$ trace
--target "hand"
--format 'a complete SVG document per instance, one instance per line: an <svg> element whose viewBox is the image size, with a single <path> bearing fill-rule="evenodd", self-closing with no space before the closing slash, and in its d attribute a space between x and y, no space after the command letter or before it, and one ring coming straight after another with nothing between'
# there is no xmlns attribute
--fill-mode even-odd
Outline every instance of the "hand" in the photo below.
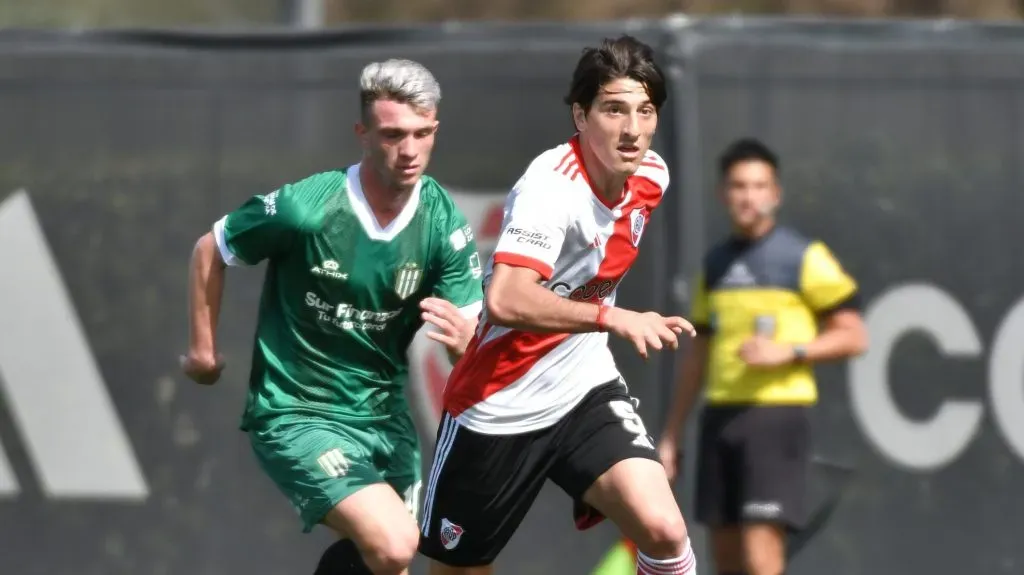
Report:
<svg viewBox="0 0 1024 575"><path fill-rule="evenodd" d="M795 352L791 345L778 343L762 336L754 336L743 344L739 351L740 358L749 366L754 367L767 368L776 367L788 364L795 360Z"/></svg>
<svg viewBox="0 0 1024 575"><path fill-rule="evenodd" d="M476 326L474 321L466 319L454 305L443 299L430 297L421 301L420 306L424 311L422 315L423 320L435 326L439 331L427 331L427 337L446 346L450 355L461 357L473 336Z"/></svg>
<svg viewBox="0 0 1024 575"><path fill-rule="evenodd" d="M682 459L682 455L678 447L677 439L666 433L657 445L657 452L664 469L669 482L674 481L680 470Z"/></svg>
<svg viewBox="0 0 1024 575"><path fill-rule="evenodd" d="M692 337L696 335L696 330L690 322L678 316L666 317L654 312L640 313L620 308L610 307L605 314L605 324L608 331L618 336L631 341L639 354L646 359L648 355L648 347L661 351L666 343L672 349L678 349L678 335L685 331Z"/></svg>
<svg viewBox="0 0 1024 575"><path fill-rule="evenodd" d="M200 353L190 351L188 355L180 357L180 364L183 371L188 377L197 383L203 385L213 385L219 378L225 366L224 358L220 354L216 354L212 352Z"/></svg>

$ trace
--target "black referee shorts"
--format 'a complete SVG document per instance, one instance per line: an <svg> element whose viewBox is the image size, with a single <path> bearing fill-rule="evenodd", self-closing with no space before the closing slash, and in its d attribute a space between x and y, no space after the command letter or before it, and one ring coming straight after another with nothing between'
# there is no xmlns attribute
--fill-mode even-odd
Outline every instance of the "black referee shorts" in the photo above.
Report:
<svg viewBox="0 0 1024 575"><path fill-rule="evenodd" d="M808 408L803 406L708 406L701 413L696 493L696 516L698 521L710 526L727 526L755 522L776 522L798 529L805 520L805 502L807 477L811 451L810 430Z"/></svg>
<svg viewBox="0 0 1024 575"><path fill-rule="evenodd" d="M519 526L548 478L572 497L578 527L585 528L588 506L581 503L584 494L596 480L616 463L631 458L657 459L652 441L623 382L616 380L595 388L568 414L553 426L533 432L511 435L484 435L460 426L456 419L445 413L438 432L433 465L428 477L422 514L420 553L449 566L479 566L491 564Z"/></svg>

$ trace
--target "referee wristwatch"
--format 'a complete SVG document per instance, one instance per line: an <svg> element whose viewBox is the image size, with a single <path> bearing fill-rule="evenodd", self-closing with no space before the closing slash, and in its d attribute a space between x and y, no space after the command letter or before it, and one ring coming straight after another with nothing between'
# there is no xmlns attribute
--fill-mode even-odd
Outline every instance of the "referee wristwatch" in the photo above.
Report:
<svg viewBox="0 0 1024 575"><path fill-rule="evenodd" d="M807 346L804 344L795 344L792 348L794 356L794 362L798 363L802 363L806 362L807 356Z"/></svg>

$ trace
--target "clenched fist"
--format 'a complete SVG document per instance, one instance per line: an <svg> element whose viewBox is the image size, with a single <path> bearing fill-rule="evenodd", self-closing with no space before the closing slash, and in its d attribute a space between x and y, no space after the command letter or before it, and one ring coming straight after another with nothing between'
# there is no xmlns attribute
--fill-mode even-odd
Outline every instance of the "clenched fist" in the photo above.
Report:
<svg viewBox="0 0 1024 575"><path fill-rule="evenodd" d="M182 370L188 377L197 383L203 385L213 385L219 378L225 366L224 360L222 356L211 352L207 353L190 352L188 355L179 357Z"/></svg>

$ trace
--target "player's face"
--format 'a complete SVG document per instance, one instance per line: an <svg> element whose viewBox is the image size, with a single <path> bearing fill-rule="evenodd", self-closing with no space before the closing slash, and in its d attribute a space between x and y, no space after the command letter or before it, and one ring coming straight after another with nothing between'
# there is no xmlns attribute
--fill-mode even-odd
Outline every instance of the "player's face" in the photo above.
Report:
<svg viewBox="0 0 1024 575"><path fill-rule="evenodd" d="M357 128L368 161L377 172L386 186L396 190L408 190L415 186L426 169L430 159L437 129L436 110L419 110L407 104L389 100L378 100L371 105L366 124L360 123Z"/></svg>
<svg viewBox="0 0 1024 575"><path fill-rule="evenodd" d="M602 86L589 111L585 114L578 106L574 108L574 115L581 138L610 173L628 176L636 172L649 148L657 127L658 113L651 101L644 84L629 78L620 78L608 82Z"/></svg>
<svg viewBox="0 0 1024 575"><path fill-rule="evenodd" d="M730 169L723 184L723 198L734 226L742 230L750 230L755 228L766 219L772 217L779 202L780 194L773 167L769 164L759 160L750 160L737 163Z"/></svg>

